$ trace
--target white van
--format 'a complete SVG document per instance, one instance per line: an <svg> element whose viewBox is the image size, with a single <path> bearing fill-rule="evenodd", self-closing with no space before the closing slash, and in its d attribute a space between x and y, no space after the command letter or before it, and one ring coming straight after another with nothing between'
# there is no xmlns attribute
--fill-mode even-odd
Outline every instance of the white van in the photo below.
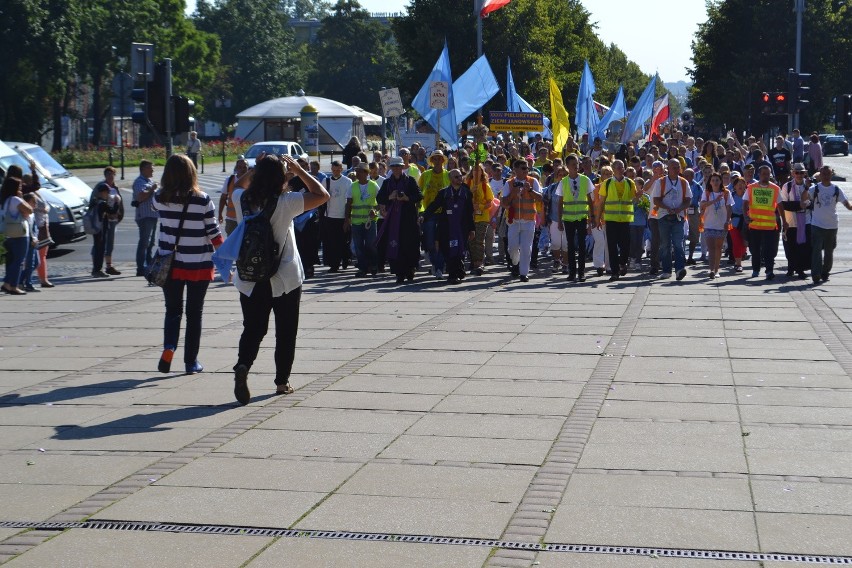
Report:
<svg viewBox="0 0 852 568"><path fill-rule="evenodd" d="M82 180L71 173L53 158L50 153L40 146L28 143L5 141L7 145L11 147L26 159L32 159L36 162L37 168L43 176L50 179L53 183L62 187L71 193L76 195L88 204L93 190Z"/></svg>
<svg viewBox="0 0 852 568"><path fill-rule="evenodd" d="M37 164L37 172L42 190L38 191L51 207L49 214L49 218L51 237L58 244L74 241L85 237L82 220L88 206L88 198L84 200L60 186L54 183L42 173ZM0 179L5 178L6 172L11 165L18 165L26 175L30 172L30 166L25 158L6 144L0 141Z"/></svg>

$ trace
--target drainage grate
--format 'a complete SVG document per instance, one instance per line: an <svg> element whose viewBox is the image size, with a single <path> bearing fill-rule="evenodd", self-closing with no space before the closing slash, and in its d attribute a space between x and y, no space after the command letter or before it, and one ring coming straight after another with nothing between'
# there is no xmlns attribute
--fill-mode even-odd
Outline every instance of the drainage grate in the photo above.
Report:
<svg viewBox="0 0 852 568"><path fill-rule="evenodd" d="M47 530L88 529L183 533L273 537L330 539L364 541L398 542L474 546L513 550L640 556L743 561L770 561L852 566L852 556L812 555L777 553L766 553L666 548L563 544L545 544L482 539L401 534L289 529L261 527L249 527L222 525L207 525L172 523L155 523L128 521L91 520L80 522L50 522L0 521L0 528Z"/></svg>

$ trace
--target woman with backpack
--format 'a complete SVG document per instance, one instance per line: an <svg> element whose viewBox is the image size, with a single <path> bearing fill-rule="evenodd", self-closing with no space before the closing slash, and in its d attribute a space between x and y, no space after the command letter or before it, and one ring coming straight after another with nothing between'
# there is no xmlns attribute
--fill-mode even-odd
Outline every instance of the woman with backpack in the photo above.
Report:
<svg viewBox="0 0 852 568"><path fill-rule="evenodd" d="M196 169L189 157L175 154L169 158L164 168L159 190L154 195L153 207L158 212L160 221L158 247L158 254L173 253L169 279L163 287L165 300L164 349L157 369L164 373L169 372L173 356L177 346L183 312L184 290L186 290L186 325L184 341L184 361L187 374L200 373L204 369L197 359L200 346L203 306L208 286L214 277L213 250L221 245L223 240L216 218L216 206L208 195L199 189Z"/></svg>
<svg viewBox="0 0 852 568"><path fill-rule="evenodd" d="M247 189L234 197L238 222L242 223L245 212L267 215L273 238L280 252L278 259L271 259L275 266L268 278L252 281L243 280L241 272L241 260L237 259L237 274L234 285L239 290L243 317L243 330L239 343L238 360L233 369L235 373L234 396L242 405L249 404L251 397L247 382L248 373L257 356L261 342L268 330L270 312L274 312L276 341L275 354L276 375L275 382L277 394L288 394L293 392L289 379L295 355L301 289L305 274L296 244L293 219L304 212L318 207L327 202L330 196L322 184L289 156L278 157L270 155L261 158L249 173L251 177ZM287 168L296 175L308 192L292 191L286 180Z"/></svg>

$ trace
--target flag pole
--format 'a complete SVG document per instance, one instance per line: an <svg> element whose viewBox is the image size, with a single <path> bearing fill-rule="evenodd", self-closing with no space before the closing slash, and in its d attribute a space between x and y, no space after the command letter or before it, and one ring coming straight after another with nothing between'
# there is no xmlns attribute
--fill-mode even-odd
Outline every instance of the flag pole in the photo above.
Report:
<svg viewBox="0 0 852 568"><path fill-rule="evenodd" d="M473 0L474 4L474 8L475 16L477 20L477 58L482 57L482 20L481 13L483 0Z"/></svg>

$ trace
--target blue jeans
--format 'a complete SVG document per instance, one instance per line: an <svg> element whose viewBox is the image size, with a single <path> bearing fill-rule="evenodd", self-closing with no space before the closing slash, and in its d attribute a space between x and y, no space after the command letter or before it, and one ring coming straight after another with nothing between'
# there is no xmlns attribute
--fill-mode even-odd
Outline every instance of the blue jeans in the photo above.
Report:
<svg viewBox="0 0 852 568"><path fill-rule="evenodd" d="M28 249L25 258L24 266L20 281L20 286L32 286L32 277L33 271L39 266L39 259L38 252L32 244L31 239L28 243Z"/></svg>
<svg viewBox="0 0 852 568"><path fill-rule="evenodd" d="M369 229L363 224L353 224L351 227L352 242L357 260L357 267L359 271L377 271L377 227L374 220L370 225Z"/></svg>
<svg viewBox="0 0 852 568"><path fill-rule="evenodd" d="M156 242L156 231L158 218L154 217L149 217L136 220L139 231L139 240L136 252L136 262L137 272L144 272L152 260L153 252L153 248Z"/></svg>
<svg viewBox="0 0 852 568"><path fill-rule="evenodd" d="M678 272L685 268L684 241L684 235L683 220L673 216L667 216L659 219L660 247L660 258L663 274L670 274L672 263L672 247L674 250L675 259L674 257L675 270Z"/></svg>
<svg viewBox="0 0 852 568"><path fill-rule="evenodd" d="M202 329L202 318L203 306L209 281L169 280L163 288L165 300L164 349L168 348L175 349L178 343L182 316L184 312L183 302L184 288L186 288L186 307L185 311L187 319L185 334L184 361L186 365L191 365L196 361L200 346L200 341Z"/></svg>
<svg viewBox="0 0 852 568"><path fill-rule="evenodd" d="M14 288L18 287L29 247L31 241L30 237L24 236L25 237L6 238L4 244L6 249L5 270L4 284Z"/></svg>
<svg viewBox="0 0 852 568"><path fill-rule="evenodd" d="M437 218L434 214L431 218L424 220L422 225L424 244L430 260L433 270L439 270L443 272L445 267L445 263L443 255L435 245L437 229Z"/></svg>

